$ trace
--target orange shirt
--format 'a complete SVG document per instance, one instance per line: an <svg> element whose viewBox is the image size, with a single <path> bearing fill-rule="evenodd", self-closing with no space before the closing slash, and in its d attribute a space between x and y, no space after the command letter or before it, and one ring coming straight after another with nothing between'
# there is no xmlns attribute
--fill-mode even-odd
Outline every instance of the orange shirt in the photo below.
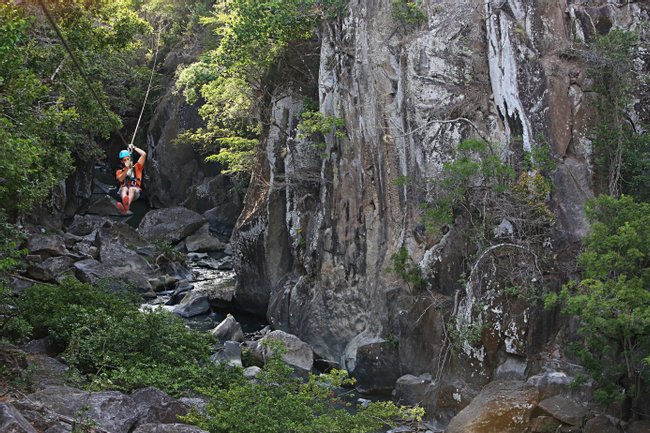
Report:
<svg viewBox="0 0 650 433"><path fill-rule="evenodd" d="M120 184L123 186L125 185L130 187L134 186L139 188L141 187L141 183L143 167L139 162L136 162L134 166L135 178L126 177L124 182ZM118 169L115 174L116 178L128 170L126 167L122 169Z"/></svg>

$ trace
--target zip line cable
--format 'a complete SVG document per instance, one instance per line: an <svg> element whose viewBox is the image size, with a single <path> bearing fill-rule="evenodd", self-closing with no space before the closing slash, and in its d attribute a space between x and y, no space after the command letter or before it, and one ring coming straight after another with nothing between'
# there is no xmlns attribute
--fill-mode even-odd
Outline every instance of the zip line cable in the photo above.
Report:
<svg viewBox="0 0 650 433"><path fill-rule="evenodd" d="M152 69L148 85L147 90L145 94L144 101L136 125L130 145L133 145L137 132L139 125L145 109L147 100L151 87L157 61L158 54L162 29L159 27L155 53L154 58Z"/></svg>
<svg viewBox="0 0 650 433"><path fill-rule="evenodd" d="M96 93L87 75L71 49L49 11L43 0L37 0L49 22L56 33L85 82L92 95L106 116L113 125L115 130L121 139L124 145L128 146L128 143L120 131L119 126L114 121L109 112ZM148 88L145 95L145 99L143 105L133 136L131 143L132 145L142 116L144 111L154 75L158 52L160 39L161 29L159 29L158 39L157 43L155 56Z"/></svg>

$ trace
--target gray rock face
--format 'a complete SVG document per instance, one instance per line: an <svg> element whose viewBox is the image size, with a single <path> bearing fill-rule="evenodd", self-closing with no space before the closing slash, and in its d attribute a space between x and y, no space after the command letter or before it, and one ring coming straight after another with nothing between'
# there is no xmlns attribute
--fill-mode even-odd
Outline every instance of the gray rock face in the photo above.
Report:
<svg viewBox="0 0 650 433"><path fill-rule="evenodd" d="M68 253L63 236L59 235L37 235L30 236L27 247L29 254L38 255L43 259L47 259L49 257L58 256L62 256Z"/></svg>
<svg viewBox="0 0 650 433"><path fill-rule="evenodd" d="M312 144L285 134L297 125L302 96L298 89L269 109L269 127L264 130L261 153L232 240L234 264L239 278L235 299L255 313L266 314L275 329L285 330L308 342L319 356L346 365L363 342L376 341L391 333L399 339L398 371L416 375L427 372L435 376L442 364L446 375L458 377L476 391L496 377L525 379L528 372L524 365L557 331L559 324L538 308L521 302L505 306L486 277L470 294L457 280L468 273L464 263L476 256L460 221L444 235L423 230L420 204L434 200L443 165L453 160L459 141L476 136L492 143L494 154L518 167L525 152L550 143L558 168L549 174L554 186L549 206L557 218L546 247L551 253L562 252L556 260L560 273L569 272L576 256L576 243L584 236L587 224L582 205L592 196L592 147L587 133L591 127L593 87L582 65L566 58L565 52L596 35L595 22L610 22L614 27L632 30L650 18L648 2L615 3L603 1L558 3L524 0L458 2L447 0L425 3L426 22L408 28L393 17L389 2L349 2L341 18L322 26L318 90L320 113L345 120L345 137L323 136L324 148L314 153ZM442 319L462 303L471 313L467 297L488 307L481 313L486 329L480 343L459 354L448 355L447 329ZM403 246L431 283L426 290L416 290L390 271L391 257ZM505 355L523 360L521 365L502 364ZM636 115L646 119L648 109L637 103ZM508 227L501 227L500 238L511 237ZM487 232L497 230L501 217Z"/></svg>
<svg viewBox="0 0 650 433"><path fill-rule="evenodd" d="M223 346L214 354L210 358L213 362L221 364L226 364L235 367L242 367L241 350L240 344L234 341L226 341Z"/></svg>
<svg viewBox="0 0 650 433"><path fill-rule="evenodd" d="M384 341L362 345L358 348L355 362L355 366L351 373L356 380L356 387L361 392L384 392L392 390L396 382L400 375L398 351L396 346Z"/></svg>
<svg viewBox="0 0 650 433"><path fill-rule="evenodd" d="M141 222L138 228L138 232L148 241L163 240L174 244L193 233L207 222L199 213L181 207L170 208L153 210L147 213Z"/></svg>
<svg viewBox="0 0 650 433"><path fill-rule="evenodd" d="M4 433L37 433L37 432L12 404L0 402L0 431Z"/></svg>
<svg viewBox="0 0 650 433"><path fill-rule="evenodd" d="M219 239L212 236L209 230L209 224L207 223L185 239L185 246L188 252L199 252L222 251L224 250L225 246Z"/></svg>

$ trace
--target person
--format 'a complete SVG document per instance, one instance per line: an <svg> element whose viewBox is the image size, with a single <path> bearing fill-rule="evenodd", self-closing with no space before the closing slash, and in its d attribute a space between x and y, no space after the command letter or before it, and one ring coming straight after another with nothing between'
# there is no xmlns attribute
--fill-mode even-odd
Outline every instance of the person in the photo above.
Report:
<svg viewBox="0 0 650 433"><path fill-rule="evenodd" d="M146 160L146 152L130 143L127 150L120 151L119 158L123 168L116 170L116 179L120 185L118 193L122 201L117 201L117 207L122 214L126 214L131 204L140 197L141 191L141 183L143 167ZM139 154L138 160L134 165L132 159L133 150Z"/></svg>

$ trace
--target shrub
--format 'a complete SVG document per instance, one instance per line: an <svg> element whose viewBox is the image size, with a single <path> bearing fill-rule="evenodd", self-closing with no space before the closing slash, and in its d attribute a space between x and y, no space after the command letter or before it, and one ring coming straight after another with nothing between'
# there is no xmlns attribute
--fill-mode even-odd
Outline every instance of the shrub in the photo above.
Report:
<svg viewBox="0 0 650 433"><path fill-rule="evenodd" d="M108 387L126 391L145 386L155 386L174 395L197 388L208 380L211 386L224 386L236 380L239 375L227 368L214 366L209 360L214 342L210 335L186 328L181 319L163 310L143 313L138 310L140 299L130 292L114 293L69 279L58 286L50 285L38 285L27 289L15 302L19 313L13 320L28 326L32 336L49 335L67 363L93 383L94 387Z"/></svg>
<svg viewBox="0 0 650 433"><path fill-rule="evenodd" d="M598 384L597 398L605 403L627 399L632 400L639 395L638 385L650 379L642 360L650 355L650 236L647 229L650 225L650 203L635 203L631 197L623 196L618 200L609 196L602 196L588 204L587 212L591 225L589 234L585 240L585 251L578 257L582 270L582 280L578 283L566 284L559 297L564 301L563 312L578 316L581 341L572 346L578 357ZM552 304L556 297L551 296L548 303Z"/></svg>
<svg viewBox="0 0 650 433"><path fill-rule="evenodd" d="M274 354L257 380L211 393L211 400L204 413L192 412L185 420L213 433L231 432L244 433L283 433L287 432L304 433L329 433L374 432L384 428L394 426L397 420L422 417L422 410L399 407L390 402L370 403L367 408L357 407L355 414L346 409L346 405L336 394L338 388L351 382L345 371L334 370L330 373L318 376L312 375L305 381L295 377L292 368L281 361L281 351L274 350Z"/></svg>

